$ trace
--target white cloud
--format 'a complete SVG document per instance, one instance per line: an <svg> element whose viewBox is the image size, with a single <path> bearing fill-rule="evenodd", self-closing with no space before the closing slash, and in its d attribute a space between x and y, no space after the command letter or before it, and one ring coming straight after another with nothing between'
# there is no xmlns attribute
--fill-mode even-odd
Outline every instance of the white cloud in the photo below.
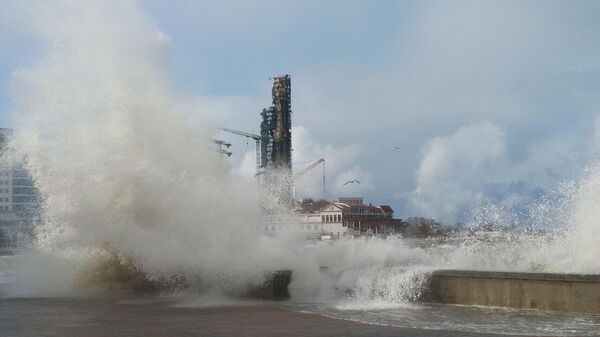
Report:
<svg viewBox="0 0 600 337"><path fill-rule="evenodd" d="M319 143L307 128L301 126L297 126L292 128L293 150L294 171L297 172L319 158L325 158L326 176L326 195L322 191L322 168L316 168L296 181L296 193L298 197L315 197L324 196L330 198L349 193L360 194L372 188L371 175L361 167L359 159L363 151L361 147L355 144L348 144L344 146L337 146ZM360 184L342 186L347 180L359 180Z"/></svg>
<svg viewBox="0 0 600 337"><path fill-rule="evenodd" d="M420 163L417 180L419 186L433 186L441 182L452 180L470 181L476 176L481 174L483 170L491 168L497 163L498 159L504 155L506 149L504 133L496 126L487 122L460 127L454 134L448 137L437 137L431 140L423 150L423 157Z"/></svg>
<svg viewBox="0 0 600 337"><path fill-rule="evenodd" d="M510 140L500 127L489 122L482 122L461 127L449 136L434 137L421 148L421 158L416 174L417 186L413 191L402 196L408 199L407 211L421 215L434 216L444 221L453 221L473 216L479 219L483 211L487 216L490 209L502 209L507 214L503 217L516 219L518 215L509 212L535 207L536 199L543 197L544 193L561 193L557 189L569 180L576 179L587 165L591 165L598 155L598 124L593 128L593 132L582 133L580 129L566 130L546 137L536 142L531 141L523 146L523 156L515 158L508 145ZM523 222L536 219L519 219Z"/></svg>
<svg viewBox="0 0 600 337"><path fill-rule="evenodd" d="M496 126L488 122L465 126L458 129L454 134L444 137L436 137L429 141L422 151L422 156L417 173L417 188L410 194L410 203L414 210L419 213L444 219L455 218L462 209L477 198L487 183L493 182L495 177L505 164L506 143L504 133Z"/></svg>

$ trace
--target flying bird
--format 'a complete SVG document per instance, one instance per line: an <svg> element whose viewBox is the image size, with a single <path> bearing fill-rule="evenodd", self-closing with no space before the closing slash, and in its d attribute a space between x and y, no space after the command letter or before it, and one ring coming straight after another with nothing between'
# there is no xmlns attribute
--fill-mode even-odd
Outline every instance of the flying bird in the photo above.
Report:
<svg viewBox="0 0 600 337"><path fill-rule="evenodd" d="M345 186L349 184L360 184L360 181L358 180L350 180L346 182L341 186Z"/></svg>

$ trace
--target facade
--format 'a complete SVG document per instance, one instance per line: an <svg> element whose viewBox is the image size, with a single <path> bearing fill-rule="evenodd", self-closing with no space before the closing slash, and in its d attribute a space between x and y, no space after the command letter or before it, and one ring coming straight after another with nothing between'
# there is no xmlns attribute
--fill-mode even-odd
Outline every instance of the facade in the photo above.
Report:
<svg viewBox="0 0 600 337"><path fill-rule="evenodd" d="M283 217L271 216L265 218L269 220L264 226L265 233L269 235L277 235L286 232L290 233L293 232L302 234L309 238L321 238L327 236L331 238L340 238L346 235L346 228L343 227L341 222L334 222L336 221L326 222L322 221L321 215L319 212L314 214L298 214L294 216Z"/></svg>
<svg viewBox="0 0 600 337"><path fill-rule="evenodd" d="M10 221L29 220L35 217L39 212L41 204L40 196L33 179L27 170L24 161L16 161L10 158L10 152L9 143L13 133L13 129L0 128L0 149L1 153L0 164L0 221Z"/></svg>
<svg viewBox="0 0 600 337"><path fill-rule="evenodd" d="M332 207L326 208L321 212L324 221L330 220L341 221L342 225L346 232L353 235L370 234L405 234L406 223L399 219L393 219L393 209L388 205L375 206L371 204L365 205L362 197L338 197L337 202L330 204L337 210L333 211Z"/></svg>
<svg viewBox="0 0 600 337"><path fill-rule="evenodd" d="M272 222L265 226L265 231L270 234L275 234L280 231L301 231L313 236L328 236L332 238L340 238L349 235L358 236L367 234L371 235L406 234L407 223L393 217L393 209L387 205L376 206L364 204L362 197L339 197L335 202L327 203L320 207L318 212L299 214L294 217Z"/></svg>
<svg viewBox="0 0 600 337"><path fill-rule="evenodd" d="M0 249L10 249L30 240L33 236L33 226L40 213L41 203L38 191L31 176L26 169L24 161L15 161L12 155L10 147L10 141L13 134L13 130L4 128L0 128Z"/></svg>
<svg viewBox="0 0 600 337"><path fill-rule="evenodd" d="M337 237L344 236L346 232L346 228L343 224L343 210L340 206L335 203L333 203L323 207L319 212L320 220L323 225L323 227L327 229L327 232L331 233Z"/></svg>

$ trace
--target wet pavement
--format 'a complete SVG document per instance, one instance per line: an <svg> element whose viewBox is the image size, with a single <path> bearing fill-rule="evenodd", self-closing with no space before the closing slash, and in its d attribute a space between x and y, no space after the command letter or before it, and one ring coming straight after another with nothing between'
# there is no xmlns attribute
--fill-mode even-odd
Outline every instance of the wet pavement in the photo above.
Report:
<svg viewBox="0 0 600 337"><path fill-rule="evenodd" d="M314 314L301 313L263 305L235 305L200 307L181 306L171 298L150 297L126 298L46 298L0 299L0 337L29 337L50 336L71 337L170 336L260 336L264 337L277 336L495 336L485 334L404 328L366 324L329 318Z"/></svg>

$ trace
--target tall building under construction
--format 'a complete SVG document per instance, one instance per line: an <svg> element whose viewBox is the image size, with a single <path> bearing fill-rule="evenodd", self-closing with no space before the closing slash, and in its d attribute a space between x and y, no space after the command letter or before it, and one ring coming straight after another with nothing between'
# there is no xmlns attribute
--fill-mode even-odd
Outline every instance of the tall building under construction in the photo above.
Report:
<svg viewBox="0 0 600 337"><path fill-rule="evenodd" d="M261 173L261 195L263 208L268 212L282 211L289 208L293 203L292 191L293 185L291 155L291 80L288 74L274 77L272 92L272 106L262 111L261 135Z"/></svg>

